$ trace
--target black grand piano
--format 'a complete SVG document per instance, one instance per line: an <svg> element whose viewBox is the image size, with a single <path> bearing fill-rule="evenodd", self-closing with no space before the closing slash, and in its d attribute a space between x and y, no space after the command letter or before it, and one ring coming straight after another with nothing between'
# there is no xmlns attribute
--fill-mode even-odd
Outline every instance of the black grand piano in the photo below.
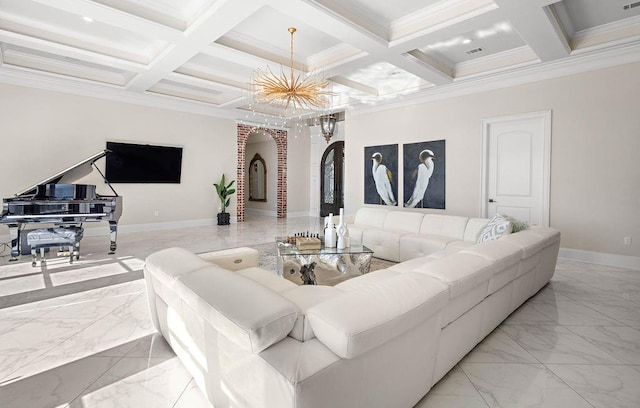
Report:
<svg viewBox="0 0 640 408"><path fill-rule="evenodd" d="M26 224L80 225L85 222L109 221L110 230L110 255L116 252L117 223L122 213L122 197L118 195L103 174L94 163L109 154L110 150L104 150L20 192L16 193L14 197L3 199L3 206L0 219L0 223L5 224L9 227L11 239L11 261L15 261L20 254L20 232ZM96 194L96 185L68 184L87 175L92 171L92 167L98 171L114 194L113 196L103 196Z"/></svg>

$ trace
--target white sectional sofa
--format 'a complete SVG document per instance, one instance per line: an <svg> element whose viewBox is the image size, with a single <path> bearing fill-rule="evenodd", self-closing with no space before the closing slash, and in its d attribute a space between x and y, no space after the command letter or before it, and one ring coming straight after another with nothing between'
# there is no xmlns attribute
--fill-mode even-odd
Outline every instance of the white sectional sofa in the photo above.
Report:
<svg viewBox="0 0 640 408"><path fill-rule="evenodd" d="M454 246L448 241L442 250L346 281L334 286L300 286L258 267L257 252L246 247L198 256L180 248L170 248L148 256L144 269L151 312L155 326L164 336L193 375L196 382L215 407L265 407L269 408L358 407L402 408L414 406L442 376L513 311L548 282L554 273L561 233L551 228L533 227L497 240L476 244ZM408 232L411 223L402 224L407 234L421 234L422 221L419 228ZM447 217L440 231L450 231ZM454 232L460 236L462 228L459 224Z"/></svg>
<svg viewBox="0 0 640 408"><path fill-rule="evenodd" d="M357 211L353 223L348 225L351 241L361 243L373 250L375 257L396 262L400 262L430 254L448 247L462 248L474 245L478 234L488 223L490 219L446 215L426 214L415 212L397 211L364 207Z"/></svg>

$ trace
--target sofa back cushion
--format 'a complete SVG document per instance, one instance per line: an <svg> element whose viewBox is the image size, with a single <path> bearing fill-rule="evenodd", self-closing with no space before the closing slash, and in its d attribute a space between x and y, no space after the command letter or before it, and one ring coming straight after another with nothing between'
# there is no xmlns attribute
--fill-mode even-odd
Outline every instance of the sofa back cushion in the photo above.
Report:
<svg viewBox="0 0 640 408"><path fill-rule="evenodd" d="M167 305L177 311L184 310L179 303L184 302L188 308L199 315L213 326L215 330L246 350L257 353L286 337L292 329L301 309L287 299L257 282L208 262L188 251L180 248L171 248L151 255L145 261L144 274L152 285L155 295L161 296Z"/></svg>
<svg viewBox="0 0 640 408"><path fill-rule="evenodd" d="M476 240L480 232L485 228L489 221L489 218L470 218L467 223L464 233L464 241L476 242Z"/></svg>
<svg viewBox="0 0 640 408"><path fill-rule="evenodd" d="M424 216L420 229L421 234L441 235L461 240L463 239L468 218L467 217L446 215L432 214L428 214Z"/></svg>
<svg viewBox="0 0 640 408"><path fill-rule="evenodd" d="M301 286L295 285L295 287L282 292L282 296L289 300L300 308L301 312L299 315L289 336L299 341L307 341L316 337L306 315L307 309L340 295L343 291L332 286L316 285L303 285ZM279 278L283 280L287 279Z"/></svg>
<svg viewBox="0 0 640 408"><path fill-rule="evenodd" d="M383 209L365 208L361 208L357 210L355 217L354 224L359 225L364 225L379 228L383 228L385 219L389 211Z"/></svg>
<svg viewBox="0 0 640 408"><path fill-rule="evenodd" d="M385 219L383 229L390 231L395 231L411 233L418 233L424 216L423 214L414 212L398 211L389 211Z"/></svg>
<svg viewBox="0 0 640 408"><path fill-rule="evenodd" d="M447 300L447 286L441 282L422 274L408 272L377 282L371 282L366 286L354 288L348 292L310 308L306 313L317 338L337 355L343 358L353 358L377 347L401 335L440 312Z"/></svg>
<svg viewBox="0 0 640 408"><path fill-rule="evenodd" d="M258 283L231 271L214 267L196 270L177 279L184 285L181 291L182 298L188 304L219 332L246 350L257 353L286 337L291 331L300 312L298 307L282 296Z"/></svg>

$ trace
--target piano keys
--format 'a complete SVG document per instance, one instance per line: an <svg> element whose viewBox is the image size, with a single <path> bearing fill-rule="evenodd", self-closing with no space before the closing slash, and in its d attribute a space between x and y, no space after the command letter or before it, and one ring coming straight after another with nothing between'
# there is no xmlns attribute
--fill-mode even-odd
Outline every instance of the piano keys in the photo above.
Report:
<svg viewBox="0 0 640 408"><path fill-rule="evenodd" d="M11 256L10 261L15 261L20 254L20 232L26 224L53 224L57 226L80 225L85 222L96 222L105 221L109 223L110 231L110 240L109 255L116 252L117 224L122 212L122 197L118 195L106 178L94 163L109 154L110 150L104 150L18 193L13 197L3 199L3 205L0 223L8 225L11 238ZM90 173L94 168L99 172L114 195L97 195L95 185L75 184L70 183Z"/></svg>

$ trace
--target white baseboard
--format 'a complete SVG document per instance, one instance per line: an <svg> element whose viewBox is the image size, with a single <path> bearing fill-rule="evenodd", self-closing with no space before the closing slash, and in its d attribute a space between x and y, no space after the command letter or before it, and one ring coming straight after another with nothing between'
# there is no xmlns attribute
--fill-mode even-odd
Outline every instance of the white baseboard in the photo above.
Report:
<svg viewBox="0 0 640 408"><path fill-rule="evenodd" d="M567 248L560 248L559 255L559 259L576 261L624 268L636 270L640 270L640 257L621 255L597 252L580 250Z"/></svg>
<svg viewBox="0 0 640 408"><path fill-rule="evenodd" d="M319 213L314 213L305 211L301 211L299 212L288 212L287 214L287 218L306 217L313 217L315 216L319 218Z"/></svg>

